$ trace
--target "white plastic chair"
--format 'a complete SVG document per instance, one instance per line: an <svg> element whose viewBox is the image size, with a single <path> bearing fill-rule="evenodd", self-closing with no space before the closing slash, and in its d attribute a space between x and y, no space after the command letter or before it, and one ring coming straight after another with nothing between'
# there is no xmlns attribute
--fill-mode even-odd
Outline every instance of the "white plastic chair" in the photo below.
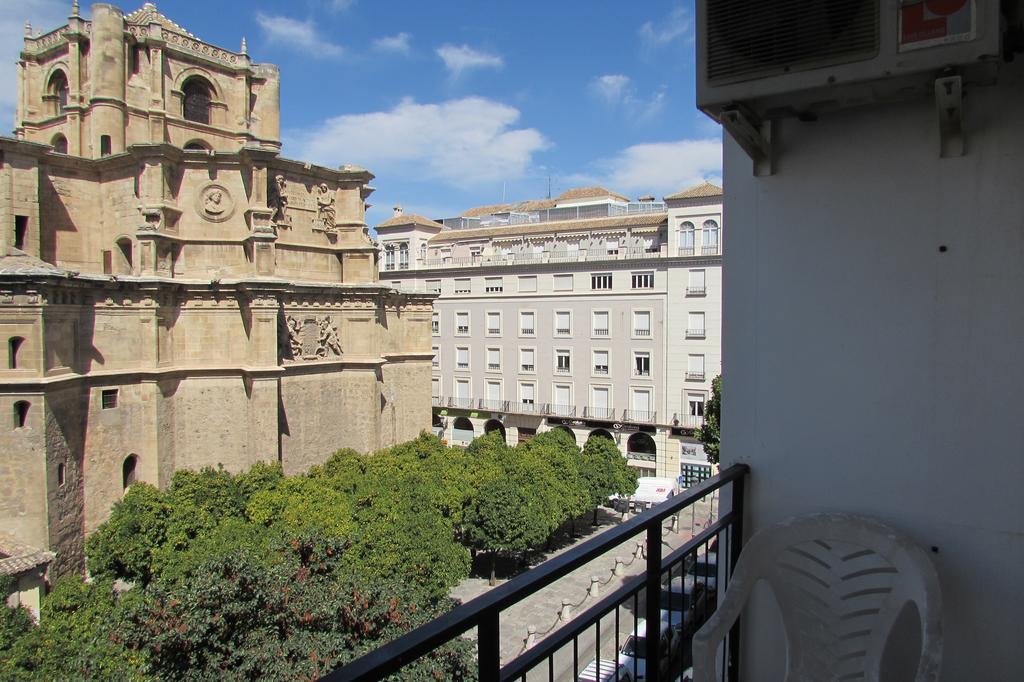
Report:
<svg viewBox="0 0 1024 682"><path fill-rule="evenodd" d="M926 552L900 532L871 519L845 514L815 514L790 520L759 530L742 549L737 566L718 609L693 637L694 682L711 682L720 679L716 651L744 607L755 584L763 580L772 588L780 609L787 642L787 682L872 681L881 679L883 654L897 618L908 604L915 604L920 621L921 651L914 682L935 682L938 678L942 651L941 592L936 570Z"/></svg>

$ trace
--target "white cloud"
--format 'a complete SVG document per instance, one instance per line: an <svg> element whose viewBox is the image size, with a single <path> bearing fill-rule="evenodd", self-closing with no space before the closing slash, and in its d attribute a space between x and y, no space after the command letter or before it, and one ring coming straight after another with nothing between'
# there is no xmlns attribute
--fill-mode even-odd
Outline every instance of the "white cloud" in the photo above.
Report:
<svg viewBox="0 0 1024 682"><path fill-rule="evenodd" d="M619 74L609 74L597 77L593 79L590 85L591 90L599 97L611 104L616 104L622 100L632 80L627 76Z"/></svg>
<svg viewBox="0 0 1024 682"><path fill-rule="evenodd" d="M378 51L395 53L400 54L409 54L411 50L410 40L412 36L404 31L392 36L384 36L373 41L373 48Z"/></svg>
<svg viewBox="0 0 1024 682"><path fill-rule="evenodd" d="M666 93L664 86L647 98L643 98L639 96L636 88L629 77L621 74L608 74L594 78L589 85L590 91L610 107L615 108L621 107L631 118L643 121L652 119L662 112Z"/></svg>
<svg viewBox="0 0 1024 682"><path fill-rule="evenodd" d="M693 22L692 18L686 9L680 6L671 11L668 17L656 23L651 21L644 23L638 31L643 46L649 50L666 46L674 42L681 37L689 39L692 35Z"/></svg>
<svg viewBox="0 0 1024 682"><path fill-rule="evenodd" d="M419 180L433 179L458 187L520 178L531 165L534 154L547 148L550 144L536 128L514 128L521 114L515 107L482 97L467 97L424 105L406 97L391 110L361 114L345 114L328 119L314 129L290 135L288 150L290 156L326 165L353 163L369 168L373 172Z"/></svg>
<svg viewBox="0 0 1024 682"><path fill-rule="evenodd" d="M504 66L504 59L499 55L479 51L467 45L456 46L451 44L445 44L435 50L437 54L444 62L445 66L454 78L458 78L466 70L482 68L500 68Z"/></svg>
<svg viewBox="0 0 1024 682"><path fill-rule="evenodd" d="M318 57L327 58L340 56L344 51L342 47L318 36L313 21L309 19L302 21L288 17L277 15L269 15L259 11L256 16L256 21L263 30L266 37L269 42L286 46Z"/></svg>
<svg viewBox="0 0 1024 682"><path fill-rule="evenodd" d="M59 0L20 0L9 4L0 1L3 6L0 16L0 135L10 135L17 101L17 72L15 64L23 47L24 30L26 20L30 21L33 29L33 34L37 31L45 33L64 25L70 8L70 3Z"/></svg>
<svg viewBox="0 0 1024 682"><path fill-rule="evenodd" d="M722 162L722 148L720 139L708 138L639 144L628 147L612 157L597 161L594 165L594 172L575 175L568 179L571 183L601 185L623 192L649 192L667 194L699 183L705 180L720 181Z"/></svg>

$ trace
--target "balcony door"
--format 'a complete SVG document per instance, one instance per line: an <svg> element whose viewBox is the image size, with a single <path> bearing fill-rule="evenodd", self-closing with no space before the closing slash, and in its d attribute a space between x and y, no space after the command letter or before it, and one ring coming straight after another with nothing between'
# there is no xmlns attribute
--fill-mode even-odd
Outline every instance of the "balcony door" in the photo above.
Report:
<svg viewBox="0 0 1024 682"><path fill-rule="evenodd" d="M651 410L651 393L648 391L638 391L633 391L632 402L632 410L641 416L645 416L649 414Z"/></svg>
<svg viewBox="0 0 1024 682"><path fill-rule="evenodd" d="M494 409L495 404L501 402L501 383L497 381L488 381L486 385L486 400L488 401L490 409Z"/></svg>
<svg viewBox="0 0 1024 682"><path fill-rule="evenodd" d="M553 402L561 412L563 409L571 405L571 387L567 385L555 385L554 387Z"/></svg>
<svg viewBox="0 0 1024 682"><path fill-rule="evenodd" d="M608 418L610 405L610 390L606 387L592 387L591 406L593 409L593 416L597 418Z"/></svg>

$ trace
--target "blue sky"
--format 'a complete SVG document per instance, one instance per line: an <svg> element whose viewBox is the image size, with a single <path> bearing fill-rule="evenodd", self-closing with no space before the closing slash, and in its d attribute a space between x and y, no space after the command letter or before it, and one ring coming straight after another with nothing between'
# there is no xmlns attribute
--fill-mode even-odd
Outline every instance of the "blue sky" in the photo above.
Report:
<svg viewBox="0 0 1024 682"><path fill-rule="evenodd" d="M706 178L720 178L720 129L694 108L693 2L661 0L633 3L603 1L532 2L337 0L214 0L166 0L157 3L160 11L205 41L237 50L244 35L254 61L276 63L281 67L283 155L331 166L349 162L365 166L376 175L368 220L372 225L390 216L393 203L437 219L474 205L546 196L550 177L552 195L581 184L600 184L634 197L648 192L660 196ZM71 0L0 0L0 56L8 66L0 77L0 117L10 122L14 96L14 68L25 19L45 31L62 24ZM129 12L142 3L120 5Z"/></svg>

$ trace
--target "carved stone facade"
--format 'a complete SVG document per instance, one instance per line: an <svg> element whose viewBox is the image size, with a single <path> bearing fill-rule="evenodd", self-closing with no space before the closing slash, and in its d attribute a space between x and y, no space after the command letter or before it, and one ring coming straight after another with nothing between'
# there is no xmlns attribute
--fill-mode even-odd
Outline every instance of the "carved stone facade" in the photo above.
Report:
<svg viewBox="0 0 1024 682"><path fill-rule="evenodd" d="M372 174L353 165L331 170L278 156L276 69L198 41L148 4L127 16L107 5L96 5L91 23L73 15L67 27L27 40L19 67L22 83L16 138L0 137L0 355L0 411L7 410L9 424L0 430L0 525L23 543L56 552L50 576L81 570L83 539L107 517L111 505L134 480L166 486L177 469L220 465L237 472L259 461L280 461L288 473L301 472L343 446L369 451L412 438L430 424L430 294L401 294L377 281L376 251L365 229L364 210ZM129 80L111 89L94 65L101 55L124 65ZM213 98L198 97L190 79L201 77ZM119 102L117 116L96 108L109 101ZM66 148L51 144L59 133Z"/></svg>

